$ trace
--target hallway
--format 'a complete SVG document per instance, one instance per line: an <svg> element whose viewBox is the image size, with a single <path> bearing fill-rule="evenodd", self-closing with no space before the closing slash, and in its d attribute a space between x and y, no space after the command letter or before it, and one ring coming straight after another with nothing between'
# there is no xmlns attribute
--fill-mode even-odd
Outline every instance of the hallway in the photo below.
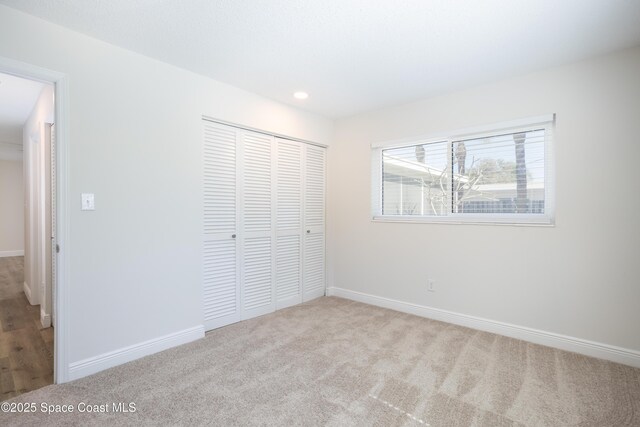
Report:
<svg viewBox="0 0 640 427"><path fill-rule="evenodd" d="M53 327L43 329L40 320L39 305L30 305L23 291L24 271L24 257L8 257L0 259L0 402L18 395L53 383Z"/></svg>

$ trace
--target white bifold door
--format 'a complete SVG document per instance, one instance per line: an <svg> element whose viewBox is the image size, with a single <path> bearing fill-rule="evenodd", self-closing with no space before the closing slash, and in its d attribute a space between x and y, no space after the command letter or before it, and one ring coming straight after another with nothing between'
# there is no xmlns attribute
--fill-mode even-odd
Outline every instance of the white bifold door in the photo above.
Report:
<svg viewBox="0 0 640 427"><path fill-rule="evenodd" d="M303 207L301 202L303 193L302 172L303 167L302 160L304 146L299 142L276 139L277 153L277 170L276 223L277 230L276 247L276 305L278 309L297 304L302 303L302 265L301 261L302 253L303 217L302 219Z"/></svg>
<svg viewBox="0 0 640 427"><path fill-rule="evenodd" d="M204 244L203 252L204 308L205 327L210 329L232 323L240 320L240 283L237 236L238 232L237 203L238 186L236 173L237 169L237 133L233 130L218 126L210 126L205 121L204 132Z"/></svg>
<svg viewBox="0 0 640 427"><path fill-rule="evenodd" d="M239 198L239 213L240 219L239 233L241 280L240 290L241 298L241 318L246 319L275 311L275 302L273 293L274 273L274 261L273 192L273 164L272 160L273 138L266 135L238 130L238 146L241 152L239 169L241 172Z"/></svg>
<svg viewBox="0 0 640 427"><path fill-rule="evenodd" d="M303 270L303 302L316 298L325 294L325 161L326 149L307 144L304 159L304 192L303 196L304 214L304 223Z"/></svg>
<svg viewBox="0 0 640 427"><path fill-rule="evenodd" d="M325 291L324 224L325 180L325 149L320 147L203 120L204 134L204 316L206 329L211 329L264 314L324 295Z"/></svg>

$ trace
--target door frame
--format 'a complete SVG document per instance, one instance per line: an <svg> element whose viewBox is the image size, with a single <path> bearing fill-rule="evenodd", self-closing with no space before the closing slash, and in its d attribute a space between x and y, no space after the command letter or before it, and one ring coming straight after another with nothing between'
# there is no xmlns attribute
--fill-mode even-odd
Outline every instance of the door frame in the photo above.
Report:
<svg viewBox="0 0 640 427"><path fill-rule="evenodd" d="M69 265L69 216L70 212L69 195L69 117L68 100L69 96L68 79L66 74L8 58L0 56L0 72L24 78L54 85L54 120L56 127L56 148L55 152L56 174L56 210L55 214L56 222L56 242L61 249L57 255L55 284L56 288L56 315L54 319L54 383L59 384L69 381L68 344L69 318L69 281L68 277Z"/></svg>

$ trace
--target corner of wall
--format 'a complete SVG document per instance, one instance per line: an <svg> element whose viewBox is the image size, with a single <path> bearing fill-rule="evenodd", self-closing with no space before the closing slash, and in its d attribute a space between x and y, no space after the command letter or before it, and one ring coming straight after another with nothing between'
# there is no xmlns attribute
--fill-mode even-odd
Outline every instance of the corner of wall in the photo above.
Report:
<svg viewBox="0 0 640 427"><path fill-rule="evenodd" d="M24 281L23 284L23 290L28 300L31 305L37 305L39 304L37 292L32 292L31 288L30 287L26 281Z"/></svg>

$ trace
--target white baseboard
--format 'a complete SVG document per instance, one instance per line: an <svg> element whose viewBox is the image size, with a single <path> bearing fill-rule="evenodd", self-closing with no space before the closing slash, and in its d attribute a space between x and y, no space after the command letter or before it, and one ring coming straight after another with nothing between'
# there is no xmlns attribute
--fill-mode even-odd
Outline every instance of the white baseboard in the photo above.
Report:
<svg viewBox="0 0 640 427"><path fill-rule="evenodd" d="M113 351L79 361L70 363L69 366L67 380L72 381L101 371L119 365L177 346L199 339L204 337L204 325L199 325L194 327L153 339Z"/></svg>
<svg viewBox="0 0 640 427"><path fill-rule="evenodd" d="M23 256L24 256L24 250L14 250L12 251L0 251L0 258L6 257Z"/></svg>
<svg viewBox="0 0 640 427"><path fill-rule="evenodd" d="M41 323L43 328L47 328L51 326L52 325L51 316L50 314L45 313L41 304L40 317Z"/></svg>
<svg viewBox="0 0 640 427"><path fill-rule="evenodd" d="M449 311L405 302L363 293L336 287L327 288L327 295L339 297L415 315L510 337L534 343L611 361L640 368L640 352L633 350L535 329Z"/></svg>
<svg viewBox="0 0 640 427"><path fill-rule="evenodd" d="M26 281L24 282L23 283L23 290L28 300L31 305L38 305L39 303L40 302L36 300L36 295L33 294L29 286Z"/></svg>

